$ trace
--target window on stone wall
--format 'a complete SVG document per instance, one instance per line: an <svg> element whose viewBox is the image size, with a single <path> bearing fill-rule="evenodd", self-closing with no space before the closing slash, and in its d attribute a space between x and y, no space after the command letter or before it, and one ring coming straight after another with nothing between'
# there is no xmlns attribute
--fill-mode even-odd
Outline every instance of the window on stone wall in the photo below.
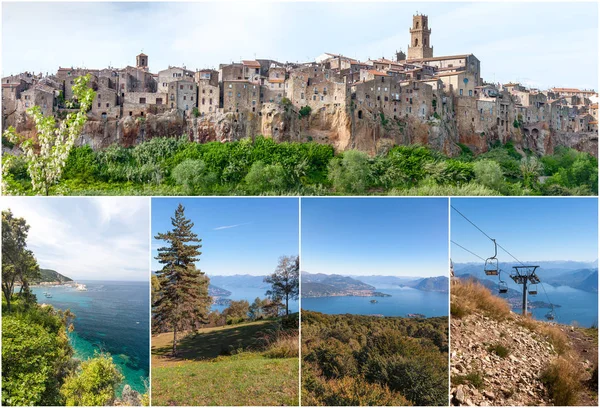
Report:
<svg viewBox="0 0 600 408"><path fill-rule="evenodd" d="M180 85L180 90L183 90L183 85Z"/></svg>
<svg viewBox="0 0 600 408"><path fill-rule="evenodd" d="M139 103L141 104L145 104L146 102L146 98L139 98Z"/></svg>
<svg viewBox="0 0 600 408"><path fill-rule="evenodd" d="M183 98L184 102L185 101L187 97L184 95Z"/></svg>
<svg viewBox="0 0 600 408"><path fill-rule="evenodd" d="M110 105L109 103L106 103L106 106L107 108L111 106Z"/></svg>
<svg viewBox="0 0 600 408"><path fill-rule="evenodd" d="M213 99L211 98L209 98L209 105L212 105L213 101Z"/></svg>

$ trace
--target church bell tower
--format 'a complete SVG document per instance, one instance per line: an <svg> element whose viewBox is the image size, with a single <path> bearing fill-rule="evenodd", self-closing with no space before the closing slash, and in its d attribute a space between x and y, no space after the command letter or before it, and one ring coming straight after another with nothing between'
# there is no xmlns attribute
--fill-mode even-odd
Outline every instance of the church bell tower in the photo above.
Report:
<svg viewBox="0 0 600 408"><path fill-rule="evenodd" d="M413 16L413 23L410 29L411 38L411 42L408 47L408 54L407 59L410 60L414 59L433 58L433 48L430 44L430 38L431 30L428 26L428 18L426 15L418 14Z"/></svg>

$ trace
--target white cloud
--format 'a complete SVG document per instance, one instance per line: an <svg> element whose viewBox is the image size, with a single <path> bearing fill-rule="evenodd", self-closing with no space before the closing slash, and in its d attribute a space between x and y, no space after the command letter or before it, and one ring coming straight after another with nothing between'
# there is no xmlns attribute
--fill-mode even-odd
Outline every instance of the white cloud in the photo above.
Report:
<svg viewBox="0 0 600 408"><path fill-rule="evenodd" d="M150 256L149 247L149 202L147 198L74 198L2 197L0 202L2 210L10 208L16 216L25 218L30 227L28 245L34 252L41 267L55 270L76 280L148 280Z"/></svg>

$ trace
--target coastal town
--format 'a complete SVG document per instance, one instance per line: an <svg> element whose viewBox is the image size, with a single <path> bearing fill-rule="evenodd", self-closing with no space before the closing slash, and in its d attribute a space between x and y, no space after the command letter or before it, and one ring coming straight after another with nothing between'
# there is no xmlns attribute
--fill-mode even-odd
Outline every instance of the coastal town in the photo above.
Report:
<svg viewBox="0 0 600 408"><path fill-rule="evenodd" d="M96 127L88 128L80 143L102 148L109 144L133 145L150 138L179 132L198 142L236 140L261 134L280 140L314 141L334 144L338 149L357 148L375 153L381 149L382 139L390 139L393 144L423 143L450 154L457 154L459 142L477 153L485 151L492 141L522 140L522 146L540 154L546 153L557 145L565 145L597 155L598 93L594 90L559 87L544 90L529 88L517 82L501 84L489 82L481 76L481 62L475 55L467 53L454 55L436 56L431 42L432 30L426 15L418 14L412 17L409 44L405 51L395 51L395 58L382 58L360 61L334 53L325 53L306 63L283 62L267 59L256 59L220 64L218 69L192 69L185 66L170 66L155 73L150 70L151 56L141 53L135 57L135 66L98 68L59 67L56 73L38 74L26 72L2 78L2 104L3 128L27 129L26 110L37 104L45 115L63 116L73 95L71 88L75 78L89 73L96 96L88 116ZM147 120L154 124L160 118L164 125L144 125Z"/></svg>

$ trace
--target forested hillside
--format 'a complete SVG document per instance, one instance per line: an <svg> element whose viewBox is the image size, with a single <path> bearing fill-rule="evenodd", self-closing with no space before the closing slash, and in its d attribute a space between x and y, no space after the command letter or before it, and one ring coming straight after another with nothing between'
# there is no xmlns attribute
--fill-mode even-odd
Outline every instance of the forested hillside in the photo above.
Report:
<svg viewBox="0 0 600 408"><path fill-rule="evenodd" d="M383 406L416 405L440 406L448 404L448 317L423 319L397 318L356 315L329 315L302 310L302 354L303 362L302 405L354 406L377 405Z"/></svg>

